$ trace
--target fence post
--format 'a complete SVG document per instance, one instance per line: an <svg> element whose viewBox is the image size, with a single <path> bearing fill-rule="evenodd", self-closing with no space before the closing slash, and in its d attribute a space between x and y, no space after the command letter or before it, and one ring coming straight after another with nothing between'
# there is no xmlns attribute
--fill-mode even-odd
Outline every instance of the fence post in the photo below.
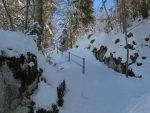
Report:
<svg viewBox="0 0 150 113"><path fill-rule="evenodd" d="M58 45L57 47L57 55L58 53Z"/></svg>
<svg viewBox="0 0 150 113"><path fill-rule="evenodd" d="M68 60L70 63L70 51L69 54Z"/></svg>
<svg viewBox="0 0 150 113"><path fill-rule="evenodd" d="M52 45L54 45L53 48L55 51L55 44Z"/></svg>
<svg viewBox="0 0 150 113"><path fill-rule="evenodd" d="M85 74L85 58L83 58L83 68L82 73Z"/></svg>
<svg viewBox="0 0 150 113"><path fill-rule="evenodd" d="M62 57L63 55L63 44L62 46Z"/></svg>

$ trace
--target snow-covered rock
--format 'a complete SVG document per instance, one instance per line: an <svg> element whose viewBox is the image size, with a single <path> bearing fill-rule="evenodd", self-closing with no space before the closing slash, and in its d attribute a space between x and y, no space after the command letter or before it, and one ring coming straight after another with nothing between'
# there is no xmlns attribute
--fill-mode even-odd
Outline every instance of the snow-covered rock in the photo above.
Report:
<svg viewBox="0 0 150 113"><path fill-rule="evenodd" d="M37 86L39 77L41 76L40 67L38 67L38 63L37 59L38 53L38 49L35 42L32 38L21 33L8 31L4 31L0 30L0 79L0 113L27 113L33 111L33 104L31 98L30 100L30 96L33 92Z"/></svg>

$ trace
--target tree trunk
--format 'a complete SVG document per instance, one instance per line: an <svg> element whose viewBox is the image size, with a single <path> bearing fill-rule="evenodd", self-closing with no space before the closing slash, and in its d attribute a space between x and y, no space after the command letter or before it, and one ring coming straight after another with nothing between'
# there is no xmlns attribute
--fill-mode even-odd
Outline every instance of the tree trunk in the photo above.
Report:
<svg viewBox="0 0 150 113"><path fill-rule="evenodd" d="M76 28L77 30L80 26L79 23L80 25L80 20L81 12L83 12L79 10L82 10L80 8L81 0L78 0L77 7L76 5L77 9L77 11L76 20L77 18L76 22L77 26L76 24L77 27Z"/></svg>
<svg viewBox="0 0 150 113"><path fill-rule="evenodd" d="M35 2L35 21L38 22L41 28L41 32L42 34L43 24L43 1L41 0L37 0L33 1Z"/></svg>
<svg viewBox="0 0 150 113"><path fill-rule="evenodd" d="M30 2L29 0L26 0L26 13L25 26L25 30L29 29L28 28L28 15Z"/></svg>
<svg viewBox="0 0 150 113"><path fill-rule="evenodd" d="M32 0L33 7L32 5L33 12L34 22L35 20L35 0Z"/></svg>
<svg viewBox="0 0 150 113"><path fill-rule="evenodd" d="M105 1L103 0L102 1L102 3L106 13L109 23L110 26L113 31L113 28L110 17L107 10L105 5Z"/></svg>
<svg viewBox="0 0 150 113"><path fill-rule="evenodd" d="M127 32L127 27L126 14L127 13L126 8L126 7L125 3L126 5L125 0L122 0L123 6L123 12L122 10L123 16L123 30L125 34L126 50L127 50L126 59L126 77L128 77L128 69L129 55L129 50L128 45Z"/></svg>
<svg viewBox="0 0 150 113"><path fill-rule="evenodd" d="M40 35L38 37L38 45L40 51L42 49L41 44L41 42L42 38L41 40L42 36L41 37L43 30L43 0L36 0L34 1L35 3L35 21L38 22L39 26L40 24Z"/></svg>
<svg viewBox="0 0 150 113"><path fill-rule="evenodd" d="M4 0L2 0L2 2L4 6L6 13L9 19L10 25L10 30L14 31L12 30L14 30L12 18L8 9L7 4L6 6L6 1Z"/></svg>

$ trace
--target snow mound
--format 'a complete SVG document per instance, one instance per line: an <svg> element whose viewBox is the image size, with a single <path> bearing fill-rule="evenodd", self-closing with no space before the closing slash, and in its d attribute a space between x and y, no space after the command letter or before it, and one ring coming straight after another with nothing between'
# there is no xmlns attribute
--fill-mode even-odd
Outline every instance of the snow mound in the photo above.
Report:
<svg viewBox="0 0 150 113"><path fill-rule="evenodd" d="M20 57L23 53L23 55L27 55L28 53L29 52L35 55L37 58L38 69L41 69L42 76L38 79L40 79L39 81L37 90L35 90L33 95L31 95L31 99L35 102L35 108L36 110L42 108L49 110L51 109L51 105L56 103L57 101L57 91L56 89L58 85L60 82L59 78L55 77L55 73L53 72L54 68L48 64L44 55L39 51L35 40L32 38L35 38L24 34L20 32L5 31L1 30L0 31L0 56L3 55L3 56L12 57ZM33 62L31 62L27 65L31 67L34 66ZM47 81L44 81L45 80Z"/></svg>
<svg viewBox="0 0 150 113"><path fill-rule="evenodd" d="M38 51L37 45L36 44L34 40L30 37L20 32L5 31L1 30L0 31L0 49L2 52L3 49L6 53L5 52L6 56L19 56L21 54L27 54L25 53L30 52L36 55L37 55ZM1 54L3 53L0 53L0 55Z"/></svg>

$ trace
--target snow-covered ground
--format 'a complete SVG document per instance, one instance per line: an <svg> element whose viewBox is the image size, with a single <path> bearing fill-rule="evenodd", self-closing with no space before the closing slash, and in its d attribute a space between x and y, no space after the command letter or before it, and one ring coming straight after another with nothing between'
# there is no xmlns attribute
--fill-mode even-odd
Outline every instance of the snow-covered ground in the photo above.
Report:
<svg viewBox="0 0 150 113"><path fill-rule="evenodd" d="M136 74L144 76L140 79L136 78L126 78L125 76L114 71L98 61L95 58L91 51L94 47L98 48L102 45L106 45L108 47L108 51L105 56L110 55L110 52L115 52L114 55L116 57L121 57L125 62L126 51L123 47L125 46L125 42L124 35L120 33L115 33L115 30L109 34L102 32L94 32L90 39L87 38L90 33L80 37L73 49L69 50L72 53L78 56L82 57L86 59L85 74L82 74L82 67L80 66L82 63L82 59L76 57L71 54L71 62L68 62L68 51L62 57L61 53L56 54L56 51L51 52L50 56L54 62L54 66L48 66L49 70L54 77L45 76L47 80L52 82L53 77L57 80L66 80L67 89L66 94L64 100L64 106L60 109L60 113L77 113L75 112L84 113L150 113L150 94L150 87L149 64L150 59L149 52L149 48L145 45L150 43L145 42L145 37L149 36L150 27L149 29L150 22L143 20L142 23L135 28L131 32L133 33L133 37L129 38L129 43L132 43L132 41L136 41L137 45L135 46L136 50L130 50L131 55L138 52L140 57L137 60L137 62L141 62L144 64L140 67L133 65L131 66L134 70ZM37 107L43 106L43 99L37 101L34 99L36 103ZM115 41L118 37L121 41L117 44L115 44ZM146 60L142 60L141 56L146 56ZM50 104L46 105L45 103L45 108L49 108ZM93 44L89 42L94 39L95 40ZM132 27L139 23L135 22ZM90 49L87 48L91 45ZM142 33L139 31L143 30ZM46 90L43 92L47 92ZM51 98L51 96L48 97Z"/></svg>
<svg viewBox="0 0 150 113"><path fill-rule="evenodd" d="M59 51L58 55L56 51L51 52L50 56L53 60L53 64L49 64L46 59L37 49L35 42L29 37L24 37L23 34L19 33L8 32L0 31L0 50L7 50L10 55L10 48L21 52L25 52L30 51L36 54L38 59L38 66L43 69L43 73L42 78L46 79L46 83L43 81L40 82L37 89L32 96L32 98L36 104L36 109L43 108L50 110L52 104L56 104L57 98L57 92L56 88L62 80L66 80L66 91L64 99L64 106L58 109L60 113L150 113L150 85L149 68L150 64L149 63L150 59L149 52L149 48L141 46L139 47L140 44L145 44L144 39L148 34L150 29L149 27L149 23L144 23L146 24L141 24L141 28L139 27L132 32L135 34L133 38L137 40L137 49L132 52L138 51L142 54L141 56L146 55L147 57L145 61L141 61L144 63L141 67L134 67L137 74L142 74L143 76L141 79L137 78L126 78L125 76L114 71L98 61L95 58L91 51L95 47L99 48L101 44L102 45L108 45L109 49L108 53L113 51L117 52L114 55L124 58L125 54L125 50L122 48L120 48L120 44L125 45L121 34L114 34L114 32L109 34L105 34L104 32L95 32L91 38L87 39L88 34L80 38L77 43L73 49L69 50L72 53L85 59L85 74L82 74L82 67L78 64L82 64L82 59L76 57L71 54L71 60L72 61L68 62L68 52L65 52L63 56ZM95 42L92 44L90 49L88 49L91 39L95 39ZM121 40L119 45L115 45L114 42L118 38ZM140 29L144 29L145 32L140 35ZM4 36L5 34L8 40L4 41ZM20 44L22 48L18 48L17 44ZM31 40L32 46L28 46ZM77 44L80 47L75 48ZM109 56L109 53L105 54ZM17 34L17 39L15 34Z"/></svg>
<svg viewBox="0 0 150 113"><path fill-rule="evenodd" d="M148 101L150 97L148 95L145 99L144 97L145 100L141 101L142 96L149 93L150 84L149 80L144 79L128 78L128 80L125 76L115 72L111 69L109 69L105 66L97 61L91 52L85 49L72 49L71 52L82 57L86 58L86 66L85 70L86 70L85 74L82 74L82 68L77 64L73 62L68 62L68 53L65 53L63 57L61 54L56 54L53 56L57 55L56 60L55 59L56 66L51 66L47 67L51 73L51 75L55 75L53 77L47 76L46 79L51 83L52 87L54 83L52 82L54 78L58 78L66 81L67 90L65 95L64 102L64 106L60 109L60 113L74 113L78 112L87 113L120 113L124 113L124 111L129 111L125 113L131 113L131 110L132 110L132 113L148 113L150 109L146 109L141 112L140 111L141 109L135 111L131 109L129 109L131 105L136 106L141 105L141 108L145 108L149 105ZM47 99L53 100L50 94L44 101L38 96L38 101L34 98L35 101L37 106L38 107L50 108L50 104L46 105L47 101L50 101ZM52 90L49 88L50 89L41 90L41 91L44 95L48 93ZM79 64L83 60L77 60L77 58L73 58L71 55L71 58L76 60ZM145 102L143 101L147 102L147 106L141 104L140 102ZM39 95L40 95L40 91L39 91L37 95ZM139 104L137 103L135 102L139 102ZM36 97L36 93L35 96Z"/></svg>

